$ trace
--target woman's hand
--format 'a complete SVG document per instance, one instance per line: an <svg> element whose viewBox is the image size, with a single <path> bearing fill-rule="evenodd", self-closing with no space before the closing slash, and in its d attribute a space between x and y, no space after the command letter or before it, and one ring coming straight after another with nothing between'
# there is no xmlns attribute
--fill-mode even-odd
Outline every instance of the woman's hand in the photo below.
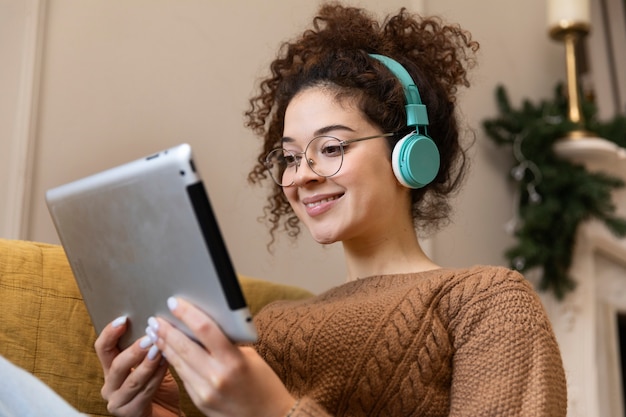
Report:
<svg viewBox="0 0 626 417"><path fill-rule="evenodd" d="M115 320L105 328L95 342L95 349L104 371L104 384L100 392L107 403L108 411L117 416L164 417L179 416L179 396L177 384L173 377L167 371L167 365L148 337L142 338L123 351L119 350L117 346L119 339L126 330L127 323L125 318L121 317Z"/></svg>
<svg viewBox="0 0 626 417"><path fill-rule="evenodd" d="M150 325L158 337L156 344L168 361L176 370L192 400L201 411L210 416L247 416L280 417L286 415L295 402L276 374L252 348L235 346L224 334L215 322L203 312L184 300L169 298L168 305L174 316L183 322L193 333L202 346L163 319L150 319Z"/></svg>

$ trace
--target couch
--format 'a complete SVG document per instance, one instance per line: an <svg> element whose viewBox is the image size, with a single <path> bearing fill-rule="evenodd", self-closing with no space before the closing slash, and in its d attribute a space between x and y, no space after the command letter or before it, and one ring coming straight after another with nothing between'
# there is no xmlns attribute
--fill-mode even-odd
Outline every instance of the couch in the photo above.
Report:
<svg viewBox="0 0 626 417"><path fill-rule="evenodd" d="M0 354L15 364L34 374L80 411L93 416L108 416L106 405L100 394L103 378L102 371L93 347L96 336L62 247L57 245L26 241L0 239ZM278 299L296 299L312 295L301 289L240 275L240 284L253 315L269 302ZM186 416L198 416L202 415L193 405L185 392L181 389L181 405Z"/></svg>

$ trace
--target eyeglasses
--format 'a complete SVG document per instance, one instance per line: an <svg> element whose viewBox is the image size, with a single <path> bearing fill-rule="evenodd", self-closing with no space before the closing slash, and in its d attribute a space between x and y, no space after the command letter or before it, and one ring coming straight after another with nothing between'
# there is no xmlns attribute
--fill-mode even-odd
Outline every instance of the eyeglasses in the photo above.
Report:
<svg viewBox="0 0 626 417"><path fill-rule="evenodd" d="M322 177L331 177L338 173L342 166L346 146L352 143L377 138L394 136L394 133L385 133L372 136L348 140L343 140L330 136L317 136L310 141L303 152L295 152L280 148L274 149L268 153L265 159L265 166L275 183L282 187L294 185L297 171L300 166L303 156L311 170L316 174Z"/></svg>

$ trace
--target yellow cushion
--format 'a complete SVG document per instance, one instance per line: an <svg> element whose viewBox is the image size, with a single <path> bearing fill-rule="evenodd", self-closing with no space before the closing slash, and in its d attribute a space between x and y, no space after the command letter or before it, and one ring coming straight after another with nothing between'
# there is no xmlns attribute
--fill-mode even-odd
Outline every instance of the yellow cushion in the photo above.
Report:
<svg viewBox="0 0 626 417"><path fill-rule="evenodd" d="M81 412L97 416L108 416L105 403L101 398L100 391L103 379L102 371L93 346L96 337L64 252L61 246L34 242L0 239L0 354L41 379ZM296 299L311 296L309 292L298 288L240 276L241 287L254 315L267 303L279 299ZM200 415L190 403L188 397L184 396L183 407L188 416Z"/></svg>

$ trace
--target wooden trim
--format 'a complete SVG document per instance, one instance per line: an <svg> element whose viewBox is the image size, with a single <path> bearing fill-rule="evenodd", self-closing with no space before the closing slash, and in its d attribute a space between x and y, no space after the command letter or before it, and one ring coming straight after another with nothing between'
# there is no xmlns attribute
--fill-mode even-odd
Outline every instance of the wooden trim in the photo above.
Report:
<svg viewBox="0 0 626 417"><path fill-rule="evenodd" d="M3 235L8 238L23 239L28 239L31 208L31 194L37 134L39 96L41 72L41 64L43 52L43 40L46 10L46 0L30 0L26 8L24 42L19 83L19 88L14 134L9 140L9 151L11 152L10 165L8 172L8 194L5 201L6 215L4 219Z"/></svg>
<svg viewBox="0 0 626 417"><path fill-rule="evenodd" d="M626 63L626 3L622 0L601 0L592 4L592 27L588 44L589 52L592 87L598 107L600 118L605 119L611 118L618 114L623 114L626 110L626 76L622 69Z"/></svg>

